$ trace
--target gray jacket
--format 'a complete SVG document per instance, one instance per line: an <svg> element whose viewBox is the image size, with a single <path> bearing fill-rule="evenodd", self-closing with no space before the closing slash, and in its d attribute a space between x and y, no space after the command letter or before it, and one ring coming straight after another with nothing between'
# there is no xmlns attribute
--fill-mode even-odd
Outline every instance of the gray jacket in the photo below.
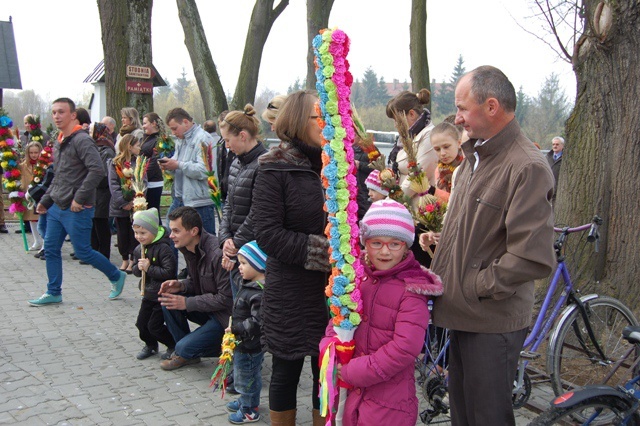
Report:
<svg viewBox="0 0 640 426"><path fill-rule="evenodd" d="M176 198L181 198L185 206L196 207L208 206L213 204L210 195L207 179L207 173L202 155L201 143L203 142L208 145L213 145L213 139L209 133L205 131L198 125L194 123L191 129L185 133L185 139L176 139L175 150L173 158L179 162L179 166L174 173L174 194ZM213 158L213 163L215 166L215 158ZM215 156L215 148L213 152Z"/></svg>
<svg viewBox="0 0 640 426"><path fill-rule="evenodd" d="M61 140L54 143L54 163L55 175L52 183L40 202L45 208L49 208L55 203L60 209L64 210L70 207L73 200L83 206L94 206L96 199L96 189L105 175L104 166L96 145L92 138L83 130L79 130Z"/></svg>

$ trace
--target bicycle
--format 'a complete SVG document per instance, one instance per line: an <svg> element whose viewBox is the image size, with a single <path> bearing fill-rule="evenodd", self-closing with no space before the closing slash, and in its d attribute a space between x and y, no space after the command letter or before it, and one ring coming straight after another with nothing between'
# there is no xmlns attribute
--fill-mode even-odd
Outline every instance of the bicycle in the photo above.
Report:
<svg viewBox="0 0 640 426"><path fill-rule="evenodd" d="M625 425L640 425L640 414L638 410L640 406L640 375L638 369L640 358L636 357L634 362L630 364L626 371L631 371L635 376L624 385L615 387L599 385L589 386L579 390L566 393L558 397L551 403L551 407L532 422L529 426L544 426L579 421L584 425L602 425L606 424ZM624 339L635 346L633 350L628 352L627 357L637 353L640 348L640 327L634 326L624 328L622 335ZM615 368L620 368L624 363L618 362Z"/></svg>
<svg viewBox="0 0 640 426"><path fill-rule="evenodd" d="M612 341L611 336L619 336L624 326L638 324L634 315L625 305L613 298L592 294L580 297L574 286L566 262L566 248L569 234L590 230L584 244L578 244L573 252L574 256L581 255L587 243L595 243L595 252L598 251L599 234L598 229L603 221L596 215L591 223L573 228L567 227L553 229L559 234L554 243L554 249L558 264L533 327L526 339L522 350L513 390L513 404L516 409L525 405L531 394L532 381L527 371L530 362L540 357L538 350L545 342L555 324L548 343L546 369L550 376L555 395L560 395L565 391L564 387L581 386L594 383L604 383L606 367L613 364L627 348L618 340ZM425 342L425 357L415 364L420 374L418 381L428 406L420 415L424 424L435 424L448 421L448 402L446 398L446 365L437 364L447 359L448 340L438 342L429 338L434 334L430 331ZM562 280L562 290L557 300L553 300ZM599 375L597 370L604 370Z"/></svg>
<svg viewBox="0 0 640 426"><path fill-rule="evenodd" d="M601 218L595 215L591 223L573 228L567 227L553 229L559 234L554 243L557 265L535 324L525 340L521 354L516 380L514 384L514 407L519 408L529 400L531 389L531 382L526 370L531 361L540 357L538 350L544 342L555 324L548 340L546 366L555 395L560 395L567 390L591 384L604 384L611 367L628 349L629 345L623 343L619 337L625 326L638 325L638 321L630 310L618 300L610 297L593 294L581 296L574 286L566 261L566 251L568 236L573 233L589 231L583 244L578 243L573 251L573 256L580 256L588 243L595 243L595 253L598 253L599 233L599 226L603 223ZM563 286L560 294L549 314L553 298L560 285L561 279ZM563 305L567 305L561 313Z"/></svg>

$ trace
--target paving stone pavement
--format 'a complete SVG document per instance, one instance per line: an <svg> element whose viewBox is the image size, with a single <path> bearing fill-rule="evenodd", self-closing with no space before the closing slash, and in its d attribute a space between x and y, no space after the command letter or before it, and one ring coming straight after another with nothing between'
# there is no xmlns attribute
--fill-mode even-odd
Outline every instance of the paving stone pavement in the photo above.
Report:
<svg viewBox="0 0 640 426"><path fill-rule="evenodd" d="M227 416L224 406L233 396L220 397L220 392L213 393L208 384L218 358L204 358L202 363L168 372L161 370L157 356L139 362L135 356L142 347L135 325L140 299L136 278L129 275L121 298L113 301L106 299L110 289L108 280L101 273L70 258L71 246L68 242L63 245L63 304L38 308L29 306L26 300L39 297L46 289L45 263L24 252L20 235L14 234L15 224L8 224L12 233L0 236L0 313L4 318L0 327L0 424L43 425L228 425ZM297 423L301 425L311 425L311 374L307 363L299 386ZM257 424L268 424L268 393L271 359L267 353L263 368L263 386L261 400L262 420ZM517 413L519 426L527 424L535 415L521 408ZM114 247L111 258L115 261L120 258Z"/></svg>

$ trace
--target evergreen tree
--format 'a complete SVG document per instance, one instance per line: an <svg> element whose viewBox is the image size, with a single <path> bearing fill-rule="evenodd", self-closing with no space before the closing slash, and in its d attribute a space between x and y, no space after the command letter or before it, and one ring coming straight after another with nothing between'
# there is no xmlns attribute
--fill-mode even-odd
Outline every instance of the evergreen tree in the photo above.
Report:
<svg viewBox="0 0 640 426"><path fill-rule="evenodd" d="M376 100L376 104L382 104L386 105L386 104L390 99L391 98L389 94L388 93L387 87L383 77L380 77L378 87L377 95Z"/></svg>
<svg viewBox="0 0 640 426"><path fill-rule="evenodd" d="M529 96L526 95L523 90L523 86L520 87L516 95L517 97L516 110L515 114L517 119L521 126L524 126L526 123L526 119L530 109L532 102Z"/></svg>
<svg viewBox="0 0 640 426"><path fill-rule="evenodd" d="M176 83L174 84L173 88L175 92L176 99L178 103L182 105L186 102L188 95L189 86L189 82L186 78L186 72L184 67L182 71L181 77L177 79Z"/></svg>
<svg viewBox="0 0 640 426"><path fill-rule="evenodd" d="M451 76L450 79L450 84L454 86L454 88L460 78L465 74L466 70L464 66L464 60L462 55L459 55L458 59Z"/></svg>
<svg viewBox="0 0 640 426"><path fill-rule="evenodd" d="M363 106L373 106L379 103L378 101L379 97L379 84L377 76L370 66L365 72L363 78L362 83L363 95Z"/></svg>
<svg viewBox="0 0 640 426"><path fill-rule="evenodd" d="M357 79L353 83L352 87L351 100L356 107L358 108L363 106L364 100L362 83Z"/></svg>
<svg viewBox="0 0 640 426"><path fill-rule="evenodd" d="M306 79L301 82L300 78L296 78L295 82L291 85L289 86L287 90L287 94L289 94L302 90L304 90L306 86Z"/></svg>

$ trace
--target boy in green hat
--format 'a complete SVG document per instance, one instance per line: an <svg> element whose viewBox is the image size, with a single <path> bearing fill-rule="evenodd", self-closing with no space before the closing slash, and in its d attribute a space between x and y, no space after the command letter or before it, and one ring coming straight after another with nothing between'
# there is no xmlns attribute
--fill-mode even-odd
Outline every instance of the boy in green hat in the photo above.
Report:
<svg viewBox="0 0 640 426"><path fill-rule="evenodd" d="M136 240L140 243L134 250L133 274L138 277L145 273L144 288L144 293L136 324L141 340L146 344L137 355L137 359L145 359L158 353L158 342L167 346L167 352L160 357L168 360L175 347L175 341L165 324L161 305L158 301L158 291L164 281L176 279L177 259L170 243L168 230L159 225L159 216L156 207L147 210L134 213L133 220L133 228Z"/></svg>

